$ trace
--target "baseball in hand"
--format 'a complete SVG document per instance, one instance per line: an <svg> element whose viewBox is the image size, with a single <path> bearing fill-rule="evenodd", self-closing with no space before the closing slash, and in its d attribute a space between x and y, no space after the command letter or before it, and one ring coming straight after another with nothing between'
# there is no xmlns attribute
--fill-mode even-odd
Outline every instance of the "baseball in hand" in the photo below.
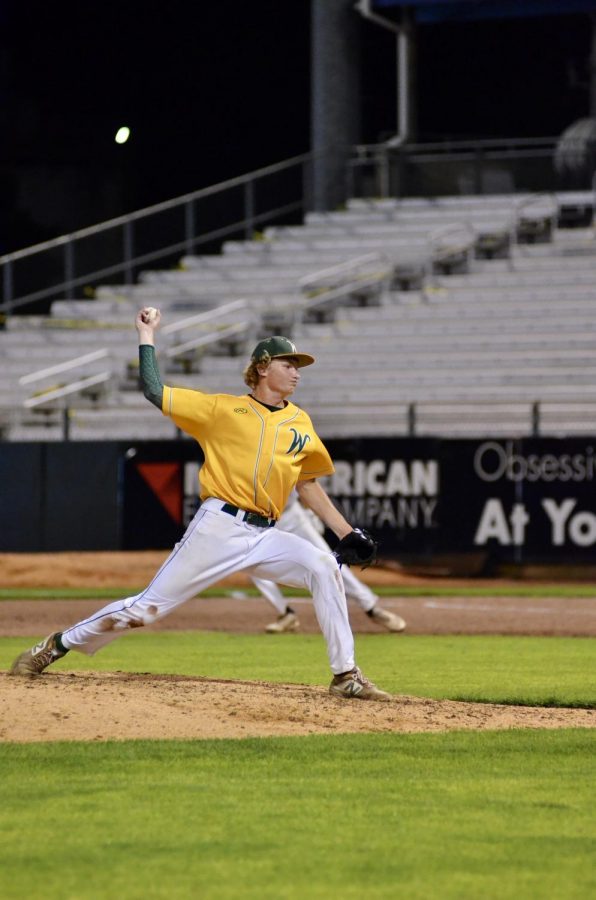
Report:
<svg viewBox="0 0 596 900"><path fill-rule="evenodd" d="M152 307L146 307L142 310L141 317L145 324L152 324L156 323L159 318L159 312L156 308Z"/></svg>

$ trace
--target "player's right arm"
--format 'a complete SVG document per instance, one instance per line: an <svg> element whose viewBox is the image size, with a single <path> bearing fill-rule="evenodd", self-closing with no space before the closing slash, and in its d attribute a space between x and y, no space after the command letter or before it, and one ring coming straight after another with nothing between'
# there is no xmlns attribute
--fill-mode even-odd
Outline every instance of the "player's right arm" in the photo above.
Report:
<svg viewBox="0 0 596 900"><path fill-rule="evenodd" d="M154 335L161 318L159 311L152 317L148 315L147 308L143 308L138 312L135 322L139 338L139 375L144 396L161 411L162 407L164 387L162 382L154 346Z"/></svg>

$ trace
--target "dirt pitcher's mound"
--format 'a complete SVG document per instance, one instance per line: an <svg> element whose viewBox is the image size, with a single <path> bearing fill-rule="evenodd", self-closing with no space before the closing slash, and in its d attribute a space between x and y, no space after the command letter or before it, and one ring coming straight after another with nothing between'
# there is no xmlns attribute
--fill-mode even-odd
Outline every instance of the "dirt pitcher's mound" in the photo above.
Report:
<svg viewBox="0 0 596 900"><path fill-rule="evenodd" d="M423 699L397 695L391 702L377 703L332 698L324 687L216 680L182 676L141 675L122 673L47 674L38 679L19 679L1 672L0 684L3 700L0 740L15 742L72 740L235 738L323 733L390 732L432 732L465 729L596 727L596 710L549 709Z"/></svg>

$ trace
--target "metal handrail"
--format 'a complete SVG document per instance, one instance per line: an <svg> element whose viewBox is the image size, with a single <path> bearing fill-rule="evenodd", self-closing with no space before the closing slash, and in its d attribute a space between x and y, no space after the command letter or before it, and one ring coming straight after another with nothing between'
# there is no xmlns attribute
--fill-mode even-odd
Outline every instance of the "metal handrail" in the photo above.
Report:
<svg viewBox="0 0 596 900"><path fill-rule="evenodd" d="M238 299L209 310L177 321L161 329L161 333L164 335L174 334L182 330L200 325L211 321L229 313L236 312L246 309L247 305L247 301L243 299Z"/></svg>
<svg viewBox="0 0 596 900"><path fill-rule="evenodd" d="M291 158L183 195L29 247L0 256L1 279L3 294L0 312L8 313L38 300L65 295L67 299L73 299L73 289L123 272L127 284L132 284L134 272L138 267L182 251L191 252L200 244L221 239L242 230L247 238L253 235L255 226L294 212L305 211L309 203L308 191L310 182L308 167L326 153L322 151L301 154ZM64 257L62 282L15 297L13 264L56 250L62 248ZM195 234L194 204L198 201L239 187L244 187L243 217L237 221L201 234ZM183 238L157 250L136 255L134 251L135 224L158 214L177 209L184 211ZM122 256L118 263L97 268L83 275L75 275L75 246L77 241L99 235L114 229L122 229ZM258 212L255 207L255 190L260 179L293 169L301 169L301 186L298 199Z"/></svg>
<svg viewBox="0 0 596 900"><path fill-rule="evenodd" d="M449 225L436 229L429 235L429 242L433 262L440 263L448 259L453 252L465 253L469 264L473 255L476 236L473 228L468 221L460 223ZM442 242L444 238L449 238L452 234L461 236L460 240L451 244L446 244Z"/></svg>
<svg viewBox="0 0 596 900"><path fill-rule="evenodd" d="M123 273L126 284L133 284L135 272L141 266L171 257L178 252L192 252L199 246L209 241L217 241L243 230L246 238L252 236L257 225L278 220L283 216L308 209L312 179L309 167L331 151L317 151L298 155L291 158L180 196L32 246L0 256L1 283L3 300L0 304L0 313L9 313L43 299L62 297L73 299L77 288L98 284L102 280ZM443 158L459 153L474 153L488 158L492 152L507 151L523 153L544 148L550 154L558 138L508 138L446 141L423 144L405 144L397 148L391 142L356 145L354 158L348 163L348 170L366 161L365 155L370 153L383 175L382 196L386 196L388 188L386 165L389 156L395 153L411 158L420 153ZM195 202L240 187L244 188L243 217L234 222L200 234L195 234ZM63 251L63 281L16 296L14 268L16 264L56 250ZM153 216L181 208L184 220L181 224L181 239L142 254L135 253L135 225ZM96 266L84 274L75 274L75 248L78 241L101 235L113 229L122 229L122 248L118 262ZM261 179L299 167L301 171L301 186L298 199L257 213L256 207L256 187Z"/></svg>
<svg viewBox="0 0 596 900"><path fill-rule="evenodd" d="M397 148L390 141L370 144L363 143L355 146L357 154L373 153L377 154L393 150L405 150L409 153L427 152L448 153L468 150L473 151L485 151L491 148L504 149L512 147L529 148L538 148L542 146L554 146L560 138L547 136L535 138L502 138L473 140L463 139L447 140L438 142L420 143L408 143Z"/></svg>
<svg viewBox="0 0 596 900"><path fill-rule="evenodd" d="M353 156L348 162L347 172L350 194L354 194L354 181L357 168L373 166L375 172L377 196L386 197L390 195L390 171L395 161L399 172L403 164L412 163L473 161L478 167L486 160L504 159L545 158L553 157L559 138L549 136L536 138L503 138L472 140L448 140L423 144L409 143L394 144L391 139L385 142L374 144L360 144L355 146Z"/></svg>
<svg viewBox="0 0 596 900"><path fill-rule="evenodd" d="M533 206L543 204L545 200L549 200L550 208L549 214L552 219L556 216L558 207L556 199L553 192L540 192L521 199L516 205L516 212L518 219L522 210L526 209Z"/></svg>
<svg viewBox="0 0 596 900"><path fill-rule="evenodd" d="M48 377L80 367L92 362L108 357L111 354L107 347L102 349L82 355L62 363L33 372L21 377L19 380L20 385L30 384Z"/></svg>
<svg viewBox="0 0 596 900"><path fill-rule="evenodd" d="M164 356L171 359L183 354L189 351L218 342L233 335L247 332L251 324L245 320L240 322L221 327L220 329L187 341L183 343L174 345L163 351Z"/></svg>
<svg viewBox="0 0 596 900"><path fill-rule="evenodd" d="M323 292L311 297L307 297L299 304L299 312L305 312L326 304L333 300L336 300L349 295L356 291L360 291L368 287L374 287L382 283L389 277L388 271L381 276L376 276L346 283L340 286L325 290Z"/></svg>
<svg viewBox="0 0 596 900"><path fill-rule="evenodd" d="M374 252L350 259L344 262L322 269L303 277L299 281L300 287L304 290L331 276L339 275L350 274L356 269L369 263L387 264L381 253Z"/></svg>
<svg viewBox="0 0 596 900"><path fill-rule="evenodd" d="M433 246L440 244L442 238L447 237L453 234L466 234L467 238L473 243L476 236L475 231L469 221L464 221L442 226L432 230L429 236L429 244Z"/></svg>
<svg viewBox="0 0 596 900"><path fill-rule="evenodd" d="M178 252L189 251L205 243L222 239L229 235L237 233L243 226L246 220L240 220L193 238L186 237L179 242L163 246L158 250L138 255L128 261L118 263L89 272L82 276L74 277L65 282L24 295L10 304L10 309L17 309L53 295L63 287L67 293L69 289L88 285L131 268L137 268L148 263L157 261ZM251 219L253 225L302 209L302 201L297 201L269 210L265 213L257 214ZM8 308L6 303L1 303L0 311ZM4 273L10 271L6 266ZM4 257L0 257L1 266Z"/></svg>
<svg viewBox="0 0 596 900"><path fill-rule="evenodd" d="M23 404L24 407L31 409L54 401L71 394L81 392L87 388L95 385L109 381L112 377L111 371L105 371L101 373L83 378L64 386L50 390L40 395L26 399Z"/></svg>
<svg viewBox="0 0 596 900"><path fill-rule="evenodd" d="M261 168L245 175L226 180L196 191L181 195L168 201L161 202L141 209L129 214L123 215L29 247L24 249L0 256L0 266L6 262L16 261L46 250L62 246L72 240L85 238L96 234L176 207L247 183L270 174L274 174L311 159L313 154L305 153L276 164Z"/></svg>
<svg viewBox="0 0 596 900"><path fill-rule="evenodd" d="M536 400L532 401L522 400L515 402L508 400L488 400L484 398L482 402L483 407L489 406L494 411L500 406L509 408L513 405L517 406L528 413L527 425L529 434L534 437L538 437L542 435L543 406L560 406L568 411L570 401L558 402L550 400ZM420 417L429 407L433 408L438 406L443 412L446 406L450 408L451 414L455 406L458 410L458 417L460 421L465 418L466 410L473 406L477 407L479 403L472 400L464 401L444 401L438 402L429 400L412 402L407 405L408 433L410 437L417 436ZM424 429L425 434L429 433L428 423Z"/></svg>
<svg viewBox="0 0 596 900"><path fill-rule="evenodd" d="M23 408L31 409L47 405L70 395L80 393L93 386L109 382L113 377L113 373L107 370L99 373L81 378L66 385L62 385L23 400ZM177 344L162 351L159 355L170 359L191 350L217 342L230 336L248 331L250 323L245 320L220 327L181 344ZM45 378L85 366L104 358L110 357L111 351L107 348L103 348L81 355L62 363L39 370L21 377L18 381L20 385L32 384ZM215 309L180 320L164 328L162 333L169 335L215 320L225 315L245 309L247 305L245 300L237 300ZM66 440L68 433L68 424L65 418L64 433Z"/></svg>

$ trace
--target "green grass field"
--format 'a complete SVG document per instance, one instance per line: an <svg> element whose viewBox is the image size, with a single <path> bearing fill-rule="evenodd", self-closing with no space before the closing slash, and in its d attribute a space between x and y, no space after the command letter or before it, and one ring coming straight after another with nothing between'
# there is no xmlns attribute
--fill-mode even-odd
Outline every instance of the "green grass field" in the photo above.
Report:
<svg viewBox="0 0 596 900"><path fill-rule="evenodd" d="M421 596L438 597L460 596L485 598L490 597L596 597L596 584L580 582L572 583L529 583L519 582L508 585L495 584L488 578L486 583L469 586L454 586L430 582L424 585L375 586L373 591L380 596L388 596L417 597ZM136 587L70 588L0 588L0 600L30 599L116 599L134 594L142 590L143 584ZM201 597L220 597L229 595L231 589L222 587L215 587L202 592ZM307 592L295 589L282 588L282 592L288 596L310 597ZM247 587L242 589L247 596L262 597L257 588Z"/></svg>
<svg viewBox="0 0 596 900"><path fill-rule="evenodd" d="M272 898L544 898L565 900L594 897L594 735L580 730L548 733L520 732L431 735L334 736L268 740L1 746L2 786L0 861L3 899L39 895L48 898Z"/></svg>
<svg viewBox="0 0 596 900"><path fill-rule="evenodd" d="M342 735L243 740L0 745L0 898L19 898L40 892L45 898L218 898L475 898L548 898L553 900L596 896L595 866L596 731L571 729L559 731L523 731L404 735ZM390 691L432 697L540 704L589 706L596 704L595 639L458 636L395 636L380 634L357 637L358 658L364 670ZM56 668L182 673L216 677L327 684L328 675L322 638L298 634L290 640L271 640L270 636L191 632L146 632L126 636L90 660L70 653ZM0 638L0 668L5 668L29 640Z"/></svg>

